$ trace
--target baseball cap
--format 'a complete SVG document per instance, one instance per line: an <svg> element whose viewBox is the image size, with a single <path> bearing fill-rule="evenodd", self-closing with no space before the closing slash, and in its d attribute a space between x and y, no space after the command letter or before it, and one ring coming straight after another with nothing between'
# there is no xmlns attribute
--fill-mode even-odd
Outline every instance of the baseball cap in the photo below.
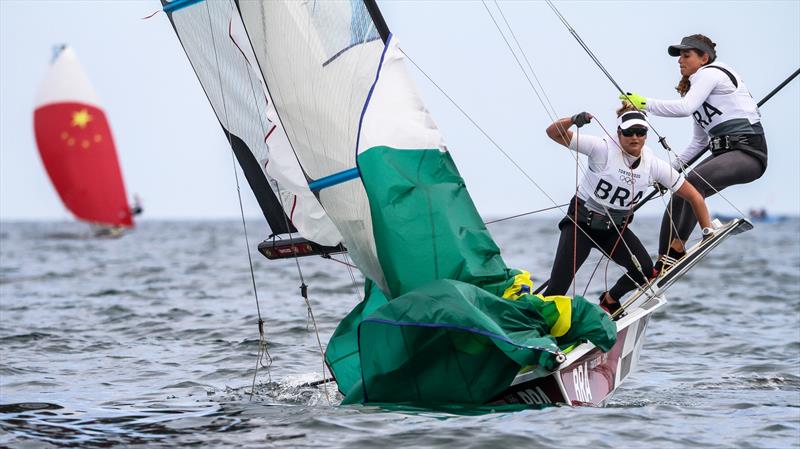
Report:
<svg viewBox="0 0 800 449"><path fill-rule="evenodd" d="M715 59L716 55L714 48L706 43L690 36L683 37L680 44L670 45L668 48L669 55L675 57L680 56L681 50L694 49L699 50L709 55L711 60Z"/></svg>

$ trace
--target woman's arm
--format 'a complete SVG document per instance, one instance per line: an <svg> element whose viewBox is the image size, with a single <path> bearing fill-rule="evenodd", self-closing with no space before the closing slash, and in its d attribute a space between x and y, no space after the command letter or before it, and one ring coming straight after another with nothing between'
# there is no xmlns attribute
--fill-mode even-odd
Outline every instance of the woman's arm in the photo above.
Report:
<svg viewBox="0 0 800 449"><path fill-rule="evenodd" d="M574 134L568 129L573 123L573 119L570 117L565 117L554 122L546 128L546 132L549 137L556 142L568 148Z"/></svg>
<svg viewBox="0 0 800 449"><path fill-rule="evenodd" d="M696 189L692 186L690 182L684 182L675 193L689 202L702 228L711 228L712 226L710 215L706 205L704 199Z"/></svg>
<svg viewBox="0 0 800 449"><path fill-rule="evenodd" d="M546 130L547 135L553 140L564 146L569 148L572 140L573 134L568 128L574 124L578 129L593 120L593 116L587 112L581 112L570 117L566 117L553 122Z"/></svg>
<svg viewBox="0 0 800 449"><path fill-rule="evenodd" d="M669 117L685 117L689 116L700 107L717 85L718 83L728 79L726 75L718 70L705 70L701 69L691 78L691 86L689 90L683 98L679 100L660 100L652 98L646 98L646 111L658 116Z"/></svg>

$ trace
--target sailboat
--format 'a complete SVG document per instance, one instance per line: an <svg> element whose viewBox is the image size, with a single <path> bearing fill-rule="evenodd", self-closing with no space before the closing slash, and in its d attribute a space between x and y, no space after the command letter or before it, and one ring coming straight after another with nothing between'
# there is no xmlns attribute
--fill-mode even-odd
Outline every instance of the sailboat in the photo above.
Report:
<svg viewBox="0 0 800 449"><path fill-rule="evenodd" d="M63 45L56 48L52 63L37 93L33 120L36 140L40 156L51 181L66 208L79 220L90 224L96 237L118 237L126 230L134 227L133 215L142 211L137 197L133 208L128 203L125 188L109 123L95 91L71 47Z"/></svg>
<svg viewBox="0 0 800 449"><path fill-rule="evenodd" d="M347 403L482 404L540 404L603 405L636 367L650 316L667 302L661 290L651 290L616 321L582 297L543 297L532 294L534 284L528 272L507 266L474 205L438 129L406 69L405 58L374 0L323 2L162 0L163 6L219 120L240 165L265 214L272 234L258 247L269 259L345 252L364 276L364 298L339 324L328 344L324 359Z"/></svg>

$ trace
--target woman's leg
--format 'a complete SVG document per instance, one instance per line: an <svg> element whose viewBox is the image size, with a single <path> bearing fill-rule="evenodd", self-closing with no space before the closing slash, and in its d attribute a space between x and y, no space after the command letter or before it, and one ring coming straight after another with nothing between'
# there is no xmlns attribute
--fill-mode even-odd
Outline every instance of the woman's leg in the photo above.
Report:
<svg viewBox="0 0 800 449"><path fill-rule="evenodd" d="M610 240L611 245L606 249L613 261L627 270L625 274L617 280L615 284L608 292L612 299L618 301L627 293L637 287L646 283L649 276L653 269L652 261L646 249L639 239L630 229L626 227L622 234L622 240L616 246L612 253L611 248L618 237Z"/></svg>
<svg viewBox="0 0 800 449"><path fill-rule="evenodd" d="M764 172L764 167L758 159L742 151L735 150L707 158L688 174L687 179L705 199L732 185L749 183L759 178ZM673 195L672 221L675 228L670 232L669 209L662 220L661 232L659 242L659 254L666 254L668 246L672 246L675 250L684 251L683 244L688 239L697 223L696 217L688 202ZM672 238L670 243L670 233Z"/></svg>
<svg viewBox="0 0 800 449"><path fill-rule="evenodd" d="M690 203L677 195L673 195L664 213L661 224L659 238L659 244L658 255L667 254L670 245L675 245L678 234L676 223L681 222L683 217L688 216L694 216ZM683 251L682 244L681 247L676 249Z"/></svg>
<svg viewBox="0 0 800 449"><path fill-rule="evenodd" d="M587 258L593 245L584 233L579 228L575 236L575 224L570 220L566 220L560 225L561 231L559 240L548 286L544 293L545 296L554 295L562 295L566 294L573 279L573 270L577 271ZM577 239L577 251L574 244Z"/></svg>

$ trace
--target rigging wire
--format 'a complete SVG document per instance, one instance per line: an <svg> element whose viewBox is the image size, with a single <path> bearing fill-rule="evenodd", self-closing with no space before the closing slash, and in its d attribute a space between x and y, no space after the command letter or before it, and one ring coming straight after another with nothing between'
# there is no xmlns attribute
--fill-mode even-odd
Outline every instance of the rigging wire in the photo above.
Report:
<svg viewBox="0 0 800 449"><path fill-rule="evenodd" d="M272 360L268 351L267 344L264 332L264 322L260 312L260 307L257 286L255 279L254 271L250 249L246 223L243 210L243 205L240 186L232 142L231 133L226 132L231 150L232 166L233 168L240 211L244 233L246 249L256 305L258 318L259 340L259 348L250 395L251 400L254 393L255 379L259 366L262 364L264 355L268 356L269 364L267 367L268 373ZM225 93L223 86L219 60L219 56L217 50L217 42L212 23L212 19L209 5L206 2L206 9L217 71L224 115L225 115L226 124L230 124Z"/></svg>
<svg viewBox="0 0 800 449"><path fill-rule="evenodd" d="M261 316L252 261L243 210L238 175L236 169L235 154L231 150L234 173L236 180L237 192L245 235L245 239L252 281L254 288L258 316L259 336L259 351L254 372L250 395L251 401L255 391L255 383L259 365L263 367L263 359L265 354L270 363L265 366L269 372L269 367L272 363L272 359L269 354L265 335L263 330L264 322ZM322 360L322 377L326 380L324 354L318 329L307 293L307 289L296 252L293 252L296 265L301 282L300 289L308 311L309 318L313 325ZM230 124L224 86L223 86L216 40L212 23L210 10L207 2L206 7L213 44L216 67L226 124ZM266 110L261 111L259 98L255 90L252 64L240 50L240 52L246 63L251 70L247 71L250 81L251 91L254 103L259 112L268 121L266 117ZM286 210L280 186L277 180L271 179L265 174L268 180L274 183L282 210ZM265 125L261 120L262 131L265 135L269 135ZM284 219L287 229L291 229L288 222L288 218L284 212ZM232 149L232 139L231 134L228 130L227 136ZM327 401L331 402L327 389L324 389ZM238 44L229 32L229 37L238 48ZM289 230L289 237L292 238L292 232ZM268 103L266 95L263 100ZM235 10L235 4L230 6ZM261 85L261 78L257 82Z"/></svg>
<svg viewBox="0 0 800 449"><path fill-rule="evenodd" d="M321 357L322 373L322 383L327 383L325 359L318 328L308 294L308 286L305 282L303 272L297 251L293 250L292 253L299 279L301 283L299 288L307 310L307 327L310 322L313 326ZM277 191L277 198L281 206L282 211L284 211L283 216L290 240L294 238L289 223L289 219L286 213L286 207L284 201L280 184L276 179L271 179ZM331 400L328 394L327 388L323 388L327 400L330 405ZM266 128L262 124L262 131L266 133ZM255 92L253 91L254 98L256 98ZM265 109L264 114L266 121L266 113ZM253 84L251 79L251 89ZM257 107L259 102L256 102ZM265 170L265 177L267 175Z"/></svg>
<svg viewBox="0 0 800 449"><path fill-rule="evenodd" d="M623 96L631 103L628 93L624 91L591 50L574 29L555 6L551 0L545 0L550 7L581 46L600 69ZM744 218L744 213L729 200L715 187L700 175L695 172L695 176L701 180L707 185L727 203L732 207ZM645 114L645 120L653 131L659 138L659 141L665 150L674 155L674 151L669 146L666 141L666 137L661 136ZM690 167L675 154L675 158L681 166L684 172Z"/></svg>
<svg viewBox="0 0 800 449"><path fill-rule="evenodd" d="M404 55L427 80L433 85L455 107L461 112L463 116L491 142L497 150L501 152L532 184L554 204L554 207L543 210L558 209L563 213L568 216L562 207L568 204L559 204L534 180L530 176L487 132L477 124L473 118L440 86L404 51L401 49ZM589 239L599 247L596 242L588 235L585 230L581 229L581 231ZM602 249L598 249L605 255L608 256Z"/></svg>
<svg viewBox="0 0 800 449"><path fill-rule="evenodd" d="M565 18L550 0L545 0L548 5L561 21L592 60L621 94L630 102L630 99L627 92L621 88L621 87L596 56ZM659 138L659 140L667 151L671 151L671 149L666 143L665 137L661 136L653 125L649 121L645 114L645 120L647 121L650 128Z"/></svg>
<svg viewBox="0 0 800 449"><path fill-rule="evenodd" d="M536 210L502 218L488 221L484 223L485 225L492 224L504 221L521 217L559 208L570 205L568 202L563 204L557 205L546 208Z"/></svg>
<svg viewBox="0 0 800 449"><path fill-rule="evenodd" d="M577 286L577 251L578 209L579 167L578 158L576 152L575 177L575 188L573 222L575 223L573 226L573 261L572 282L573 292L572 296L575 297ZM576 148L579 148L580 128L577 128L575 133L576 137Z"/></svg>
<svg viewBox="0 0 800 449"><path fill-rule="evenodd" d="M542 97L538 92L522 64L508 40L486 4L485 0L483 0L482 3L491 19L506 44L507 47L516 61L518 66L527 80L529 85L536 95L545 111L553 122L557 124L557 129L563 141L567 142L566 131L562 124L554 117L555 109L549 99L544 93L544 89L535 73L535 71L516 37L511 27L496 0L495 3L508 28L525 60L528 64L528 68L532 72L544 95L551 109L553 109L553 113L550 112ZM570 218L568 213L565 215L573 222L576 231L580 228L581 232L594 244L597 249L601 252L609 259L611 259L611 255L605 252L595 240L582 228L577 224L577 213L575 218L571 217ZM579 161L579 156L576 152L572 155L576 163L576 172L580 167L580 169L586 177L586 172ZM626 248L628 251L631 258L634 259L634 264L638 264L638 262L626 243ZM604 212L609 219L611 219L611 215L607 208L604 207ZM548 279L537 291L537 292L541 291L549 282ZM621 239L622 235L618 228L615 227L619 238ZM573 261L574 263L577 256L575 252L573 255ZM536 183L536 185L541 191L542 189ZM638 285L636 281L631 278L634 283ZM573 276L573 283L575 282L575 278ZM544 191L543 193L550 198ZM577 180L576 182L576 191L577 189ZM555 201L551 200L555 205ZM574 248L576 252L578 248ZM630 275L625 274L630 278ZM644 275L646 280L647 275Z"/></svg>
<svg viewBox="0 0 800 449"><path fill-rule="evenodd" d="M627 92L623 90L617 82L587 45L552 2L552 0L545 0L546 2L576 40L605 75L618 91L630 101ZM659 137L659 141L664 140L664 146L666 143L665 138L661 136L648 120L648 123L655 134ZM669 150L668 145L665 147Z"/></svg>
<svg viewBox="0 0 800 449"><path fill-rule="evenodd" d="M573 218L568 216L563 209L563 205L559 205L513 158L483 129L460 105L413 60L404 50L400 49L403 54L411 63L456 109L477 129L483 134L486 139L512 163L535 187L551 201L555 206L546 210L557 208L571 220ZM595 240L591 238L585 230L581 229L581 231L589 240L593 242L601 253L608 257L607 253L601 249ZM546 282L534 293L538 293L543 288L547 286ZM492 16L493 23L500 28ZM625 273L626 276L631 277Z"/></svg>

